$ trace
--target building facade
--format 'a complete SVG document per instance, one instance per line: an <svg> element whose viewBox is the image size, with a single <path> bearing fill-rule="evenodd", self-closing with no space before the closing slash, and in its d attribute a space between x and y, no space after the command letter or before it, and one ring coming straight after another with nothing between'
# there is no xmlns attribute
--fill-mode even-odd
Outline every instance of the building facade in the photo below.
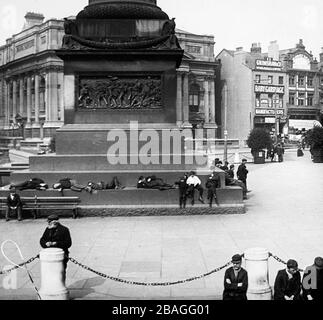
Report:
<svg viewBox="0 0 323 320"><path fill-rule="evenodd" d="M276 40L270 43L267 53L263 53L259 43L253 43L249 53L238 47L235 51L223 49L216 58L220 60L220 66L216 84L217 92L217 103L222 107L217 109L216 122L221 125L219 131L222 138L226 130L229 139L238 139L243 146L251 130L256 127L264 128L274 135L293 134L301 130L307 130L313 127L313 122L321 120L323 107L322 100L322 56L319 64L311 53L307 52L301 40L295 47L287 50L280 50Z"/></svg>
<svg viewBox="0 0 323 320"><path fill-rule="evenodd" d="M63 20L52 19L44 22L44 16L40 14L27 13L25 17L26 22L23 31L7 40L5 45L0 47L0 129L9 136L13 129L23 125L23 139L28 140L40 140L44 138L53 136L55 130L64 124L64 90L63 61L55 55L55 50L61 48L63 38L65 34ZM215 120L215 75L218 65L214 56L214 36L198 35L177 29L176 34L182 47L185 51L185 56L177 74L177 125L184 127L201 127L214 128L214 133L217 127Z"/></svg>

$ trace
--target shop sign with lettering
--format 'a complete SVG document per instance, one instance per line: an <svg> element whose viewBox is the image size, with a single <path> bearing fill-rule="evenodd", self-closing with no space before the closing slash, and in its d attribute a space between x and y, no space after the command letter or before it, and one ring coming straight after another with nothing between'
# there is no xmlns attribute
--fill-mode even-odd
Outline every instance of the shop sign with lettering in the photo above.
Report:
<svg viewBox="0 0 323 320"><path fill-rule="evenodd" d="M260 70L277 71L281 71L282 69L282 63L281 61L269 60L256 60L256 69Z"/></svg>
<svg viewBox="0 0 323 320"><path fill-rule="evenodd" d="M255 92L257 93L261 93L284 94L285 90L284 86L278 86L262 85L256 84L255 87Z"/></svg>

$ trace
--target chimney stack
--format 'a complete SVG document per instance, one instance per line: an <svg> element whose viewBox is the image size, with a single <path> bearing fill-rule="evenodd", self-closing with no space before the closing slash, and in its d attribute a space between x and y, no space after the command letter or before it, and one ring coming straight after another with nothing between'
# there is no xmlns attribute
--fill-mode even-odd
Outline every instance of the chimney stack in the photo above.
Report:
<svg viewBox="0 0 323 320"><path fill-rule="evenodd" d="M320 63L323 63L323 47L321 48L320 59Z"/></svg>
<svg viewBox="0 0 323 320"><path fill-rule="evenodd" d="M260 43L252 43L252 46L250 50L251 54L261 54L262 51Z"/></svg>
<svg viewBox="0 0 323 320"><path fill-rule="evenodd" d="M30 12L26 12L28 13L25 16L25 23L23 29L23 30L27 29L36 25L39 25L43 23L44 19L44 18L43 14Z"/></svg>
<svg viewBox="0 0 323 320"><path fill-rule="evenodd" d="M268 49L268 57L276 61L279 61L279 46L276 40L275 41L271 41L269 46Z"/></svg>
<svg viewBox="0 0 323 320"><path fill-rule="evenodd" d="M239 52L243 51L243 47L238 47L237 46L236 51Z"/></svg>

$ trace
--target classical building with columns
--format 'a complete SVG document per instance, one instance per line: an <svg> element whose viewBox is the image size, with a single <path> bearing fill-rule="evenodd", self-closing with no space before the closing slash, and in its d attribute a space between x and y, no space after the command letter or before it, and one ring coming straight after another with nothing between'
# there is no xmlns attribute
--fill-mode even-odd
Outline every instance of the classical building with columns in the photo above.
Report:
<svg viewBox="0 0 323 320"><path fill-rule="evenodd" d="M26 19L23 31L7 40L5 45L0 48L0 120L1 128L10 132L17 124L17 120L19 116L23 119L24 133L24 139L34 138L37 139L52 136L55 130L63 124L63 62L55 55L55 50L61 46L64 30L62 21L53 19L44 22L44 16L40 14L27 13L25 17Z"/></svg>
<svg viewBox="0 0 323 320"><path fill-rule="evenodd" d="M0 130L8 135L23 122L24 140L29 141L39 141L54 134L56 129L62 126L64 122L64 92L63 61L55 55L55 50L61 48L64 35L64 21L56 19L45 21L42 14L28 12L25 17L25 24L22 31L6 40L6 44L0 47ZM177 122L179 126L196 128L197 127L214 128L215 132L217 128L215 121L215 75L218 65L214 56L214 37L209 35L196 35L176 28L176 34L181 46L186 53L177 75Z"/></svg>
<svg viewBox="0 0 323 320"><path fill-rule="evenodd" d="M219 65L214 56L214 36L210 35L200 35L194 34L178 29L177 28L176 33L181 46L185 53L182 63L178 71L177 78L178 76L177 94L178 104L184 106L184 119L180 119L180 125L198 127L202 127L210 129L214 129L215 137L218 126L215 121L215 77L216 71ZM186 106L189 109L185 110Z"/></svg>

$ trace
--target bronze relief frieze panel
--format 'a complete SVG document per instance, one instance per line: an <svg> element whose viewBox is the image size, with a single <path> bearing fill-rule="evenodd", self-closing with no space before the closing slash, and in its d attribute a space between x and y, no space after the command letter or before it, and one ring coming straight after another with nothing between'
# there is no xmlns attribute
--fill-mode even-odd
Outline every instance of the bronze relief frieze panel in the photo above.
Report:
<svg viewBox="0 0 323 320"><path fill-rule="evenodd" d="M100 76L95 76L79 75L76 82L77 90L77 108L79 111L94 110L113 110L117 111L124 110L136 110L140 111L159 110L163 108L162 97L162 82L161 75L114 75Z"/></svg>

